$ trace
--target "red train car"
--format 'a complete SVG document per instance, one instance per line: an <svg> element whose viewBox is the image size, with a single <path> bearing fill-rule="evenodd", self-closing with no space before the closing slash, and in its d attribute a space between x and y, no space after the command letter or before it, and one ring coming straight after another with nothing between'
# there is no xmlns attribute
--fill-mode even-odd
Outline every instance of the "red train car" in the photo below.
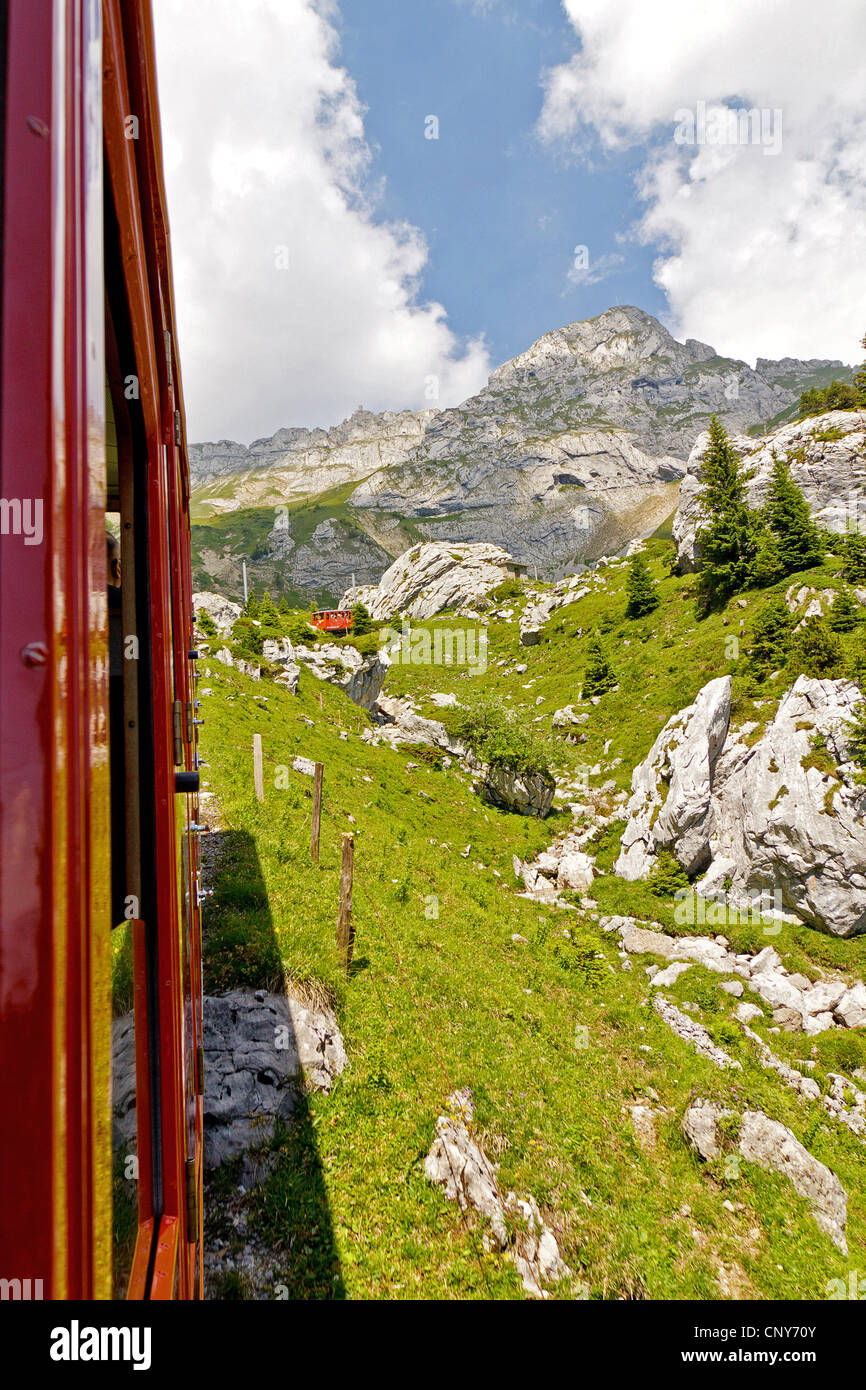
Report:
<svg viewBox="0 0 866 1390"><path fill-rule="evenodd" d="M324 632L330 632L345 633L353 627L353 615L351 609L341 610L316 610L311 613L310 624Z"/></svg>
<svg viewBox="0 0 866 1390"><path fill-rule="evenodd" d="M169 1299L201 1295L201 1205L202 1047L196 723L187 465L149 0L7 0L0 21L2 251L0 369L0 1169L0 1293L4 1297Z"/></svg>

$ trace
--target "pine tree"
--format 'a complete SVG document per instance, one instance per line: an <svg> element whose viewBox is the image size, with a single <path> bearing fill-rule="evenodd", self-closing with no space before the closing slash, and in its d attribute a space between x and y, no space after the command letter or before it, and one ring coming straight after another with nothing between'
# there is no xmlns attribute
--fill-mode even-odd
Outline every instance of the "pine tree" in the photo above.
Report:
<svg viewBox="0 0 866 1390"><path fill-rule="evenodd" d="M659 606L660 598L657 587L652 578L647 564L640 554L635 554L631 559L626 584L628 600L626 610L626 618L641 618L653 612Z"/></svg>
<svg viewBox="0 0 866 1390"><path fill-rule="evenodd" d="M813 678L830 679L843 675L843 649L839 638L830 628L824 620L815 615L805 619L796 630L792 639L789 664L790 673L795 676L802 674Z"/></svg>
<svg viewBox="0 0 866 1390"><path fill-rule="evenodd" d="M752 627L750 641L746 657L746 670L760 679L765 678L771 671L784 666L790 648L793 618L782 598L767 599L757 613Z"/></svg>
<svg viewBox="0 0 866 1390"><path fill-rule="evenodd" d="M787 573L782 558L778 540L774 533L766 526L762 526L757 533L757 547L752 567L752 581L760 588L767 588L783 579Z"/></svg>
<svg viewBox="0 0 866 1390"><path fill-rule="evenodd" d="M842 564L840 570L840 575L842 579L851 584L857 584L866 582L866 536L853 530L845 536L842 547Z"/></svg>
<svg viewBox="0 0 866 1390"><path fill-rule="evenodd" d="M218 635L218 630L213 619L206 609L202 608L197 612L196 623L201 632L207 637L214 638Z"/></svg>
<svg viewBox="0 0 866 1390"><path fill-rule="evenodd" d="M254 593L250 592L243 609L244 615L252 619L257 619L259 614L259 603Z"/></svg>
<svg viewBox="0 0 866 1390"><path fill-rule="evenodd" d="M584 674L583 689L584 699L602 695L616 684L616 676L604 650L600 638L596 635L590 639L587 648L587 662Z"/></svg>
<svg viewBox="0 0 866 1390"><path fill-rule="evenodd" d="M277 610L269 591L265 591L259 606L258 616L260 620L269 622L274 620L277 616Z"/></svg>
<svg viewBox="0 0 866 1390"><path fill-rule="evenodd" d="M849 590L845 588L838 591L828 612L828 621L832 630L837 633L846 633L852 631L857 624L860 617L859 608Z"/></svg>
<svg viewBox="0 0 866 1390"><path fill-rule="evenodd" d="M824 557L825 547L821 533L814 522L802 492L791 476L789 463L774 457L770 482L763 516L767 526L776 538L780 559L786 575L819 564Z"/></svg>
<svg viewBox="0 0 866 1390"><path fill-rule="evenodd" d="M352 633L356 636L360 636L370 632L373 626L373 621L368 609L361 603L356 603L352 609Z"/></svg>
<svg viewBox="0 0 866 1390"><path fill-rule="evenodd" d="M755 519L746 501L746 487L737 452L715 414L710 421L710 438L701 467L702 489L699 502L703 524L697 530L696 541L699 548L701 567L698 582L698 610L703 616L713 607L722 603L749 583L757 546Z"/></svg>

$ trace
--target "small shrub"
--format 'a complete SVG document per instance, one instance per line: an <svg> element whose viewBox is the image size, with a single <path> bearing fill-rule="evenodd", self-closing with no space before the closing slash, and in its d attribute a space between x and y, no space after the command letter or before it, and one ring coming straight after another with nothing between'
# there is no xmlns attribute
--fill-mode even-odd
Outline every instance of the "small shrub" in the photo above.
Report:
<svg viewBox="0 0 866 1390"><path fill-rule="evenodd" d="M481 763L489 766L506 768L519 775L535 773L548 774L550 755L547 743L533 730L522 725L513 712L506 709L502 701L494 694L482 694L454 714L451 723L457 737L469 745Z"/></svg>
<svg viewBox="0 0 866 1390"><path fill-rule="evenodd" d="M689 880L685 871L670 851L661 850L655 859L647 880L650 891L656 896L662 898L673 897L677 891L689 887Z"/></svg>

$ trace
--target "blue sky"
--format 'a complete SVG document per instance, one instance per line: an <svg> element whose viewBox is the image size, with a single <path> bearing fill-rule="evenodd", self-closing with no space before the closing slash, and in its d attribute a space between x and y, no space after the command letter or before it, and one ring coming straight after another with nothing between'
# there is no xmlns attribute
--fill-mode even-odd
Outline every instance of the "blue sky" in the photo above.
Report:
<svg viewBox="0 0 866 1390"><path fill-rule="evenodd" d="M752 364L757 356L859 359L866 318L866 107L862 69L866 27L864 0L833 0L833 23L810 0L509 0L153 0L167 185L189 437L249 441L285 426L330 426L361 404L373 410L455 406L482 388L491 370L551 330L624 302L654 313L680 338L695 337ZM439 140L424 139L427 116L439 118ZM723 117L716 127L695 120L699 109ZM574 262L576 247L587 247L588 265ZM734 138L710 138L709 129L735 131Z"/></svg>
<svg viewBox="0 0 866 1390"><path fill-rule="evenodd" d="M494 364L524 351L541 334L572 321L593 316L614 303L634 303L656 314L666 312L666 298L652 280L653 249L615 241L616 234L627 235L638 214L632 181L640 156L634 151L598 158L591 169L540 141L536 130L543 103L542 72L568 60L575 49L575 33L557 0L536 0L480 12L451 0L409 4L404 0L342 0L341 59L353 76L366 111L365 129L374 157L371 173L386 180L380 215L413 222L424 231L431 252L422 292L447 306L449 324L460 337L484 332ZM569 284L576 245L588 246L590 270L602 255L624 256L599 284ZM430 113L439 117L439 140L424 139L424 120Z"/></svg>

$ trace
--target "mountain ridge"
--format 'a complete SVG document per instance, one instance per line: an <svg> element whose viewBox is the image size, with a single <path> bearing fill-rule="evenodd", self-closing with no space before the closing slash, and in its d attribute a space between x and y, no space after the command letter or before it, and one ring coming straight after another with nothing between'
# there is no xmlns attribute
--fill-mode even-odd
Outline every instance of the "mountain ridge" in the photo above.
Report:
<svg viewBox="0 0 866 1390"><path fill-rule="evenodd" d="M523 353L496 368L484 388L459 406L443 410L369 412L361 408L330 430L283 428L247 447L228 440L190 446L194 520L199 521L197 584L232 583L237 593L240 551L220 544L219 518L262 508L254 545L243 552L263 581L279 590L336 600L355 574L361 584L374 582L400 551L417 539L496 543L550 578L651 531L672 513L691 447L714 413L736 434L760 433L794 414L801 392L852 370L839 361L760 358L754 369L693 338L679 343L657 319L634 306L619 306L544 334Z"/></svg>

